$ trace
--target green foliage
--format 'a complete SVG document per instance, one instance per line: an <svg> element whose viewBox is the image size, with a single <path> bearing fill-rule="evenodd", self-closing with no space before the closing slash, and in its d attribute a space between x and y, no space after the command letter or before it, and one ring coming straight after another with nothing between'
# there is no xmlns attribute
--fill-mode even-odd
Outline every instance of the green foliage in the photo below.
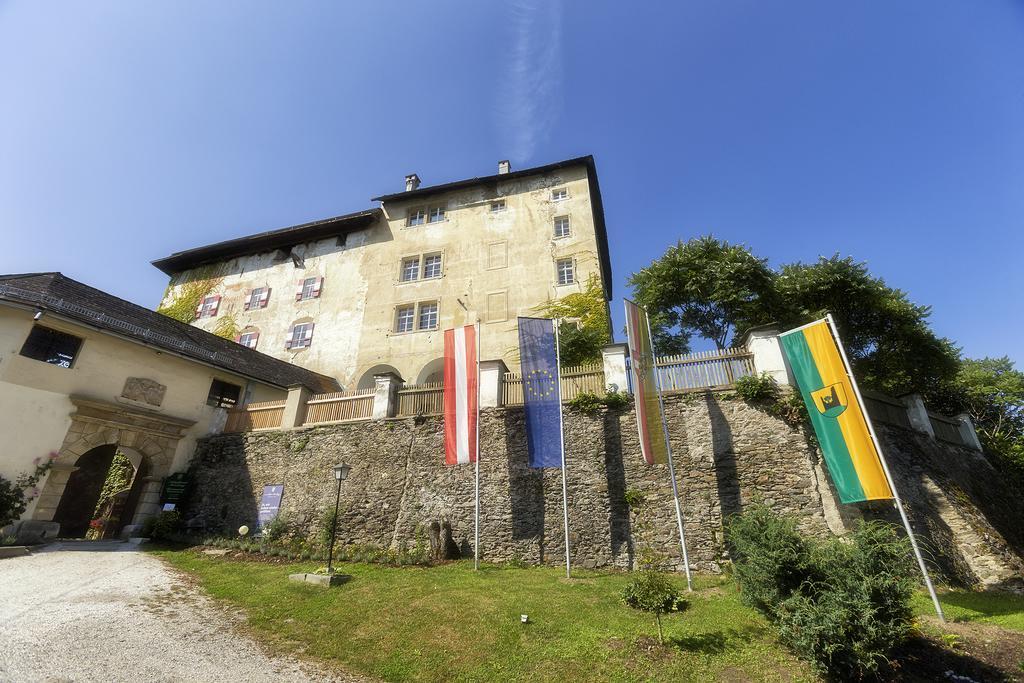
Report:
<svg viewBox="0 0 1024 683"><path fill-rule="evenodd" d="M36 458L32 472L21 474L13 481L0 476L0 528L18 520L27 507L28 503L39 495L38 483L41 479L52 466L57 457L57 453L53 452L46 458Z"/></svg>
<svg viewBox="0 0 1024 683"><path fill-rule="evenodd" d="M226 339L233 340L239 335L240 328L235 317L231 314L225 314L220 316L215 326L212 331L215 335Z"/></svg>
<svg viewBox="0 0 1024 683"><path fill-rule="evenodd" d="M706 235L669 248L664 255L630 277L629 284L633 287L636 301L648 309L658 354L686 353L690 335L697 334L714 341L719 348L726 348L738 322L770 322L775 306L774 273L765 259L757 258L745 245L733 245Z"/></svg>
<svg viewBox="0 0 1024 683"><path fill-rule="evenodd" d="M175 510L173 511L163 511L156 515L147 518L143 524L141 532L142 536L155 540L162 540L167 541L174 540L180 529L182 520L179 512Z"/></svg>
<svg viewBox="0 0 1024 683"><path fill-rule="evenodd" d="M332 533L335 525L336 515L336 510L332 505L323 512L319 521L317 533L317 540L320 548L325 551L329 548L332 538Z"/></svg>
<svg viewBox="0 0 1024 683"><path fill-rule="evenodd" d="M290 443L289 448L291 452L296 453L300 452L305 449L309 442L309 436L304 436L294 440Z"/></svg>
<svg viewBox="0 0 1024 683"><path fill-rule="evenodd" d="M645 570L637 575L624 587L621 596L623 603L635 609L655 613L658 630L659 642L664 643L663 632L661 622L661 615L670 612L679 611L685 607L685 603L676 587L663 573L652 570Z"/></svg>
<svg viewBox="0 0 1024 683"><path fill-rule="evenodd" d="M746 376L739 378L735 381L735 392L747 402L762 402L775 401L779 394L778 385L768 373L763 373L759 376Z"/></svg>
<svg viewBox="0 0 1024 683"><path fill-rule="evenodd" d="M603 406L611 410L620 410L630 405L632 397L626 392L607 392L604 396L591 392L581 392L572 399L566 402L568 407L575 411L588 416L595 416Z"/></svg>
<svg viewBox="0 0 1024 683"><path fill-rule="evenodd" d="M117 451L113 459L105 480L95 509L92 517L97 517L105 505L113 496L129 487L134 477L135 470L130 461L121 451Z"/></svg>
<svg viewBox="0 0 1024 683"><path fill-rule="evenodd" d="M878 522L863 524L846 539L806 540L797 532L794 521L778 517L764 506L755 506L742 515L731 519L728 528L728 541L735 565L734 571L745 601L764 614L775 625L781 640L825 674L843 679L858 678L876 672L893 648L905 640L911 628L911 599L915 585L915 570L908 542L897 537L892 526Z"/></svg>
<svg viewBox="0 0 1024 683"><path fill-rule="evenodd" d="M178 287L172 298L158 308L157 312L185 323L190 323L196 319L196 311L202 300L212 292L220 283L222 278L214 277L215 268L208 266L191 271L184 280L178 283ZM166 301L174 283L172 283L164 297Z"/></svg>
<svg viewBox="0 0 1024 683"><path fill-rule="evenodd" d="M291 528L290 523L284 514L279 513L272 520L262 527L262 539L268 542L273 542L281 539L290 532Z"/></svg>
<svg viewBox="0 0 1024 683"><path fill-rule="evenodd" d="M559 351L561 363L566 366L574 366L602 361L601 348L612 340L608 308L603 289L596 275L591 275L583 291L567 295L560 299L547 301L534 309L543 316L562 320L559 326Z"/></svg>

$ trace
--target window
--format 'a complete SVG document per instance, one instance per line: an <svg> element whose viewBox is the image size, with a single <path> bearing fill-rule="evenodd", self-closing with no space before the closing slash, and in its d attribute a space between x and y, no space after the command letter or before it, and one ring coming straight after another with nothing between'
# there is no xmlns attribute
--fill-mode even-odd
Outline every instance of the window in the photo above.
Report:
<svg viewBox="0 0 1024 683"><path fill-rule="evenodd" d="M20 355L64 368L70 368L80 349L83 339L63 332L40 326L34 326L30 332L20 351Z"/></svg>
<svg viewBox="0 0 1024 683"><path fill-rule="evenodd" d="M430 223L443 222L445 219L445 209L442 207L432 207L429 212L428 222Z"/></svg>
<svg viewBox="0 0 1024 683"><path fill-rule="evenodd" d="M264 287L254 288L249 294L244 306L245 311L256 309L263 308L267 306L269 298L270 288Z"/></svg>
<svg viewBox="0 0 1024 683"><path fill-rule="evenodd" d="M442 258L440 254L432 254L424 256L423 261L423 278L426 279L442 277Z"/></svg>
<svg viewBox="0 0 1024 683"><path fill-rule="evenodd" d="M570 234L570 222L568 216L559 216L554 219L554 237L557 238L568 237Z"/></svg>
<svg viewBox="0 0 1024 683"><path fill-rule="evenodd" d="M553 189L551 193L551 197L552 201L560 201L568 199L568 192L567 188L561 188Z"/></svg>
<svg viewBox="0 0 1024 683"><path fill-rule="evenodd" d="M211 385L207 401L207 405L217 407L230 407L234 406L238 403L241 391L241 387L218 379L214 379Z"/></svg>
<svg viewBox="0 0 1024 683"><path fill-rule="evenodd" d="M294 324L286 343L286 349L307 348L311 346L314 324L310 322Z"/></svg>
<svg viewBox="0 0 1024 683"><path fill-rule="evenodd" d="M407 226L423 225L426 221L426 211L423 209L416 209L414 210L410 210L407 217Z"/></svg>
<svg viewBox="0 0 1024 683"><path fill-rule="evenodd" d="M238 343L250 349L255 349L258 343L259 333L258 331L248 331L241 334L238 339Z"/></svg>
<svg viewBox="0 0 1024 683"><path fill-rule="evenodd" d="M490 203L490 213L500 212L506 210L506 200L502 199L501 200L497 200Z"/></svg>
<svg viewBox="0 0 1024 683"><path fill-rule="evenodd" d="M219 295L205 297L196 309L196 317L200 319L216 316L218 311L221 298Z"/></svg>
<svg viewBox="0 0 1024 683"><path fill-rule="evenodd" d="M438 306L436 302L430 302L428 303L420 303L419 308L418 329L423 330L432 330L438 328Z"/></svg>
<svg viewBox="0 0 1024 683"><path fill-rule="evenodd" d="M396 320L395 331L399 333L413 331L415 318L415 306L403 306L398 308L396 314Z"/></svg>
<svg viewBox="0 0 1024 683"><path fill-rule="evenodd" d="M439 323L439 307L437 301L428 301L415 304L402 305L396 309L395 320L395 333L403 333L418 331L437 330Z"/></svg>
<svg viewBox="0 0 1024 683"><path fill-rule="evenodd" d="M427 279L438 278L442 276L442 254L429 254L427 255L409 257L402 260L401 265L400 282L408 282L420 279Z"/></svg>
<svg viewBox="0 0 1024 683"><path fill-rule="evenodd" d="M557 281L558 285L567 285L575 282L574 273L574 264L572 258L558 259L556 263Z"/></svg>
<svg viewBox="0 0 1024 683"><path fill-rule="evenodd" d="M418 279L419 275L420 258L418 257L403 259L400 279L404 282Z"/></svg>
<svg viewBox="0 0 1024 683"><path fill-rule="evenodd" d="M323 277L311 277L302 279L299 283L299 287L296 294L296 300L301 301L319 297L321 292L323 281Z"/></svg>

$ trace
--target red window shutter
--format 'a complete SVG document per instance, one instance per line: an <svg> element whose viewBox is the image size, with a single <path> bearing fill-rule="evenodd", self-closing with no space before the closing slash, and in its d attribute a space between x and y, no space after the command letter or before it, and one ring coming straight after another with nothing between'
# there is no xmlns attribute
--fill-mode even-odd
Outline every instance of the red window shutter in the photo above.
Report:
<svg viewBox="0 0 1024 683"><path fill-rule="evenodd" d="M313 297L319 297L322 286L324 279L323 277L319 277L316 282L313 289L312 293Z"/></svg>
<svg viewBox="0 0 1024 683"><path fill-rule="evenodd" d="M261 308L265 308L268 304L270 291L269 287L264 289L264 290L260 297L259 306Z"/></svg>
<svg viewBox="0 0 1024 683"><path fill-rule="evenodd" d="M286 349L291 349L293 344L294 327L289 327L288 334L286 340Z"/></svg>
<svg viewBox="0 0 1024 683"><path fill-rule="evenodd" d="M307 347L311 345L311 341L313 333L314 324L310 324L308 328L306 329L303 340L303 345Z"/></svg>
<svg viewBox="0 0 1024 683"><path fill-rule="evenodd" d="M211 317L216 316L218 312L221 296L218 295L213 297L213 305L210 313Z"/></svg>
<svg viewBox="0 0 1024 683"><path fill-rule="evenodd" d="M202 316L203 308L205 299L201 299L199 303L195 312L195 318L201 318Z"/></svg>
<svg viewBox="0 0 1024 683"><path fill-rule="evenodd" d="M254 348L257 346L259 338L259 332L254 332L256 333L252 333L252 341L250 347L250 348Z"/></svg>
<svg viewBox="0 0 1024 683"><path fill-rule="evenodd" d="M236 343L240 343L242 335L240 334L235 336L234 340Z"/></svg>
<svg viewBox="0 0 1024 683"><path fill-rule="evenodd" d="M246 311L250 310L250 305L252 293L253 290L246 290L244 297L244 310Z"/></svg>
<svg viewBox="0 0 1024 683"><path fill-rule="evenodd" d="M304 280L300 279L298 283L296 295L296 301L302 301Z"/></svg>

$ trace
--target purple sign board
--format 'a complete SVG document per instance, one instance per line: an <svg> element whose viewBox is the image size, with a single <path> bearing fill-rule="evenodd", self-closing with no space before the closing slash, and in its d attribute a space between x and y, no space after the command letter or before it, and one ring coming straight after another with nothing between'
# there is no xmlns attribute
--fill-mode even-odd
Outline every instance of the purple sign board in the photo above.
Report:
<svg viewBox="0 0 1024 683"><path fill-rule="evenodd" d="M283 485L265 485L259 506L257 527L262 528L271 521L278 515L283 495Z"/></svg>

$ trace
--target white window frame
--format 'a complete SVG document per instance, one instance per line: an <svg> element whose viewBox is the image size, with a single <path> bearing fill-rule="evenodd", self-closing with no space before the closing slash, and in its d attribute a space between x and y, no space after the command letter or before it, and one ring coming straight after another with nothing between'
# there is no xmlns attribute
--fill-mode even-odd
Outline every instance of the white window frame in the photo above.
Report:
<svg viewBox="0 0 1024 683"><path fill-rule="evenodd" d="M439 326L439 304L437 300L420 302L416 305L416 329L420 331L426 331L437 330ZM433 326L423 326L424 307L433 307Z"/></svg>
<svg viewBox="0 0 1024 683"><path fill-rule="evenodd" d="M406 223L406 227L413 227L426 224L428 215L426 207L418 207L417 208L408 210Z"/></svg>
<svg viewBox="0 0 1024 683"><path fill-rule="evenodd" d="M422 254L420 269L421 279L427 280L434 279L440 279L443 275L443 269L444 263L443 254L440 252ZM436 257L437 261L437 274L433 275L428 275L427 267L428 267L427 259L431 259Z"/></svg>
<svg viewBox="0 0 1024 683"><path fill-rule="evenodd" d="M314 322L310 321L309 322L297 323L293 325L288 338L289 344L287 349L292 350L302 348L310 348L312 340L312 332L315 327ZM300 329L302 334L298 334Z"/></svg>
<svg viewBox="0 0 1024 683"><path fill-rule="evenodd" d="M256 349L258 344L260 334L259 331L245 331L240 334L238 342L241 345L251 349ZM248 338L252 337L252 344L246 343Z"/></svg>
<svg viewBox="0 0 1024 683"><path fill-rule="evenodd" d="M560 216L556 216L553 221L554 235L555 239L570 237L572 233L570 215L562 215ZM564 221L565 230L564 233L560 233L560 224Z"/></svg>
<svg viewBox="0 0 1024 683"><path fill-rule="evenodd" d="M551 190L551 201L555 201L555 202L568 200L569 196L568 189L567 187L559 187Z"/></svg>
<svg viewBox="0 0 1024 683"><path fill-rule="evenodd" d="M489 213L499 213L507 210L507 203L505 199L498 199L490 202L490 206Z"/></svg>
<svg viewBox="0 0 1024 683"><path fill-rule="evenodd" d="M436 206L432 206L427 209L427 223L430 224L445 222L447 219L447 210L445 206L437 205ZM435 219L435 215L440 216Z"/></svg>
<svg viewBox="0 0 1024 683"><path fill-rule="evenodd" d="M408 334L419 332L437 331L440 327L440 299L431 299L422 301L399 304L395 307L392 334ZM433 305L433 327L422 327L422 317L425 313L424 308ZM408 328L402 329L402 322L408 323ZM402 315L411 311L411 317Z"/></svg>
<svg viewBox="0 0 1024 683"><path fill-rule="evenodd" d="M575 259L571 257L564 258L560 258L555 260L556 276L556 286L565 286L574 284L577 282L576 273L576 266ZM562 281L562 264L568 263L571 279L567 281Z"/></svg>
<svg viewBox="0 0 1024 683"><path fill-rule="evenodd" d="M399 281L402 282L412 282L420 279L421 269L421 256L412 256L401 259ZM406 277L407 269L407 265L412 265L415 267L411 270L412 276L410 277Z"/></svg>
<svg viewBox="0 0 1024 683"><path fill-rule="evenodd" d="M395 320L393 329L396 334L403 334L415 331L415 327L417 318L417 309L416 304L404 304L396 307L395 312ZM407 311L411 311L411 315L407 318L409 325L408 329L402 329L402 323L404 318L402 314Z"/></svg>
<svg viewBox="0 0 1024 683"><path fill-rule="evenodd" d="M199 318L202 319L212 317L216 317L219 307L220 296L216 295L204 297L201 305Z"/></svg>

